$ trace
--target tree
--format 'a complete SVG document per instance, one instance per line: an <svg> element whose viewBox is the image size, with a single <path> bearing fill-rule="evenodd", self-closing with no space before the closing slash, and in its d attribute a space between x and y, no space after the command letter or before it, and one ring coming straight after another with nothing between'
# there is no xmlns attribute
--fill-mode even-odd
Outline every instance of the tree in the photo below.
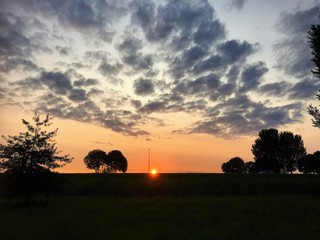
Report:
<svg viewBox="0 0 320 240"><path fill-rule="evenodd" d="M247 162L245 162L243 168L243 172L246 173L256 173L257 171L257 167L255 162L251 161Z"/></svg>
<svg viewBox="0 0 320 240"><path fill-rule="evenodd" d="M252 146L252 151L256 165L257 171L260 171L271 170L275 172L279 172L280 170L277 157L278 158L276 149L277 149L279 141L279 133L277 129L273 129L271 128L269 129L264 129L259 132L259 136L255 141L255 142Z"/></svg>
<svg viewBox="0 0 320 240"><path fill-rule="evenodd" d="M319 78L320 78L320 25L311 25L310 29L308 32L308 40L311 49L312 59L312 60L315 65L315 69L311 71L313 74ZM320 128L320 112L318 108L311 105L308 108L308 110L309 114L313 117L312 122L313 122L313 126L316 127ZM318 94L316 99L320 100L320 94ZM320 20L320 15L319 18Z"/></svg>
<svg viewBox="0 0 320 240"><path fill-rule="evenodd" d="M23 119L22 122L27 128L27 132L21 132L15 136L2 136L7 144L0 144L0 170L5 173L7 180L7 193L12 196L23 195L27 204L30 197L36 194L50 194L55 186L55 174L50 170L61 167L73 160L69 155L59 156L59 152L57 151L56 142L52 139L56 136L58 129L48 132L42 129L51 125L52 125L51 121L53 118L47 115L45 119L41 120L39 115L35 112L33 119L33 124Z"/></svg>
<svg viewBox="0 0 320 240"><path fill-rule="evenodd" d="M280 172L285 173L290 172L292 173L296 168L297 163L298 159L305 155L306 151L304 147L304 144L300 135L295 135L290 132L279 132L275 129L271 128L269 129L264 129L259 132L259 137L255 141L255 142L252 146L252 153L253 153L257 169L260 171L271 170L275 172Z"/></svg>
<svg viewBox="0 0 320 240"><path fill-rule="evenodd" d="M226 173L241 173L243 170L244 165L244 161L239 157L234 157L227 162L222 164L222 171Z"/></svg>
<svg viewBox="0 0 320 240"><path fill-rule="evenodd" d="M278 148L279 154L279 163L283 173L289 172L291 173L296 170L297 163L298 161L301 157L306 155L306 149L305 149L303 141L300 135L295 135L291 132L285 131L286 132L281 132L279 135L279 146L278 144L279 150Z"/></svg>
<svg viewBox="0 0 320 240"><path fill-rule="evenodd" d="M313 154L308 154L302 157L298 160L298 169L300 172L307 173L305 174L311 173L315 174L316 173L320 173L320 152L318 151Z"/></svg>
<svg viewBox="0 0 320 240"><path fill-rule="evenodd" d="M113 150L109 152L106 159L107 171L108 172L115 172L119 171L122 172L126 172L128 168L128 164L127 160L119 150Z"/></svg>
<svg viewBox="0 0 320 240"><path fill-rule="evenodd" d="M87 156L84 158L84 162L88 169L94 169L96 173L103 172L104 172L107 156L107 155L104 151L97 149L98 150L93 150L89 152Z"/></svg>

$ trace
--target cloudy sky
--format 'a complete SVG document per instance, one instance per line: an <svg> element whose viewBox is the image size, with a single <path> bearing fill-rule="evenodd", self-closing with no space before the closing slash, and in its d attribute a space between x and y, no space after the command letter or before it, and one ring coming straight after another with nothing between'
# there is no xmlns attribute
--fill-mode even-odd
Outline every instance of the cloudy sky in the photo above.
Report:
<svg viewBox="0 0 320 240"><path fill-rule="evenodd" d="M312 65L306 34L311 24L319 23L320 5L317 0L228 0L202 0L196 1L178 0L160 1L138 0L129 1L103 0L2 0L0 4L0 77L1 135L14 134L21 128L21 118L30 119L34 111L44 114L49 113L55 116L54 126L60 128L57 139L60 150L74 157L73 162L62 171L77 172L87 172L82 160L91 149L102 149L107 152L114 149L120 149L128 159L130 172L145 172L149 148L151 148L152 165L164 172L220 172L221 163L237 155L247 161L252 160L251 145L261 129L272 127L302 135L308 151L312 152L320 149L317 143L320 131L312 126L306 107L314 101L320 83L311 73Z"/></svg>

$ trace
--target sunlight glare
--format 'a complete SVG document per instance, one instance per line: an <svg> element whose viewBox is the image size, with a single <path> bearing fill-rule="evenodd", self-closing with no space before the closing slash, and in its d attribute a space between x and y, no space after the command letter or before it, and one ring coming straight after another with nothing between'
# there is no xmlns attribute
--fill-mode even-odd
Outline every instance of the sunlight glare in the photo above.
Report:
<svg viewBox="0 0 320 240"><path fill-rule="evenodd" d="M150 171L151 175L156 175L158 173L156 169L153 169Z"/></svg>

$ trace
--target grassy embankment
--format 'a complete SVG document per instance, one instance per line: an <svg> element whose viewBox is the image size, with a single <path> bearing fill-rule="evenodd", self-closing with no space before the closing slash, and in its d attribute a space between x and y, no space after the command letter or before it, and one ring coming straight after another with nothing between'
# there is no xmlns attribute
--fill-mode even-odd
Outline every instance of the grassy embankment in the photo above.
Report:
<svg viewBox="0 0 320 240"><path fill-rule="evenodd" d="M58 198L44 199L38 198L27 208L21 205L16 201L9 202L2 198L0 202L0 239L178 239L312 239L320 239L320 176L290 175L225 175L203 174L162 174L154 178L141 174L97 175L90 174L72 174L65 175L64 194Z"/></svg>

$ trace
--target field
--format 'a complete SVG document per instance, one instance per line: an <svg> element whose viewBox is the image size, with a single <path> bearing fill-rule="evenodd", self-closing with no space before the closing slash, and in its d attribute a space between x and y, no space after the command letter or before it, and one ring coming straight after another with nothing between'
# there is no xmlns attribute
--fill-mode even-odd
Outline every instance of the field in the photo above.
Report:
<svg viewBox="0 0 320 240"><path fill-rule="evenodd" d="M162 174L156 177L140 174L97 175L93 174L65 174L63 192L61 196L53 198L36 197L29 207L22 205L19 199L10 201L0 197L0 239L135 239L291 239L320 239L320 176L292 175L233 175L211 174Z"/></svg>

